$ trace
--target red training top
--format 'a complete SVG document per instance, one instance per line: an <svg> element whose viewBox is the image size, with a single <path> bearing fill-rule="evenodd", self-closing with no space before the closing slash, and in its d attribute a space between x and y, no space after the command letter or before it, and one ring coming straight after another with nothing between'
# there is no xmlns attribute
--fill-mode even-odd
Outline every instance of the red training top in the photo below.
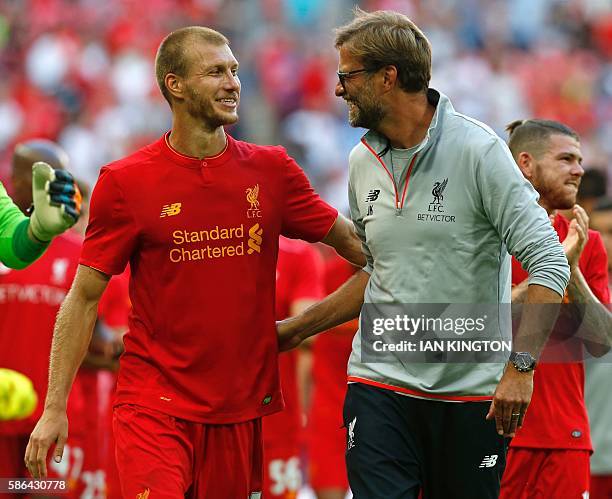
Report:
<svg viewBox="0 0 612 499"><path fill-rule="evenodd" d="M526 447L530 448L592 450L588 418L584 400L584 367L582 362L544 363L537 365L534 376L534 389L531 402L526 414L523 427L517 431L516 436L511 443L511 447ZM587 242L579 261L579 267L591 289L600 301L605 304L609 303L609 295L607 270L608 266L606 253L599 233L589 229ZM558 214L553 223L561 242L568 236L569 220ZM527 278L527 274L513 258L512 279L513 284L518 284ZM550 335L554 342L556 330Z"/></svg>
<svg viewBox="0 0 612 499"><path fill-rule="evenodd" d="M59 308L70 288L75 274L82 242L82 237L69 232L54 238L49 247L41 257L26 268L18 271L0 266L0 367L16 370L30 378L38 397L38 404L33 414L28 418L14 421L0 422L0 434L9 435L26 435L32 432L43 410L48 384L49 361L54 325ZM77 407L82 407L81 394L78 374L69 397L69 417L78 412ZM79 417L70 417L71 434L75 434L75 430L79 424Z"/></svg>
<svg viewBox="0 0 612 499"><path fill-rule="evenodd" d="M313 424L320 419L325 422L332 421L336 429L343 425L342 416L342 405L346 391L347 375L347 364L352 348L352 342L358 328L358 319L354 319L315 337L313 348L313 365L312 369L313 383L313 396L311 420ZM325 290L327 294L331 294L342 285L358 270L345 260L335 254L325 261ZM316 432L311 432L311 436L316 439Z"/></svg>
<svg viewBox="0 0 612 499"><path fill-rule="evenodd" d="M103 168L92 196L90 217L80 263L108 274L121 274L129 260L131 270L130 297L133 307L119 373L116 404L128 403L145 406L179 418L205 423L235 423L270 414L283 408L278 377L277 344L274 309L275 273L279 234L315 242L323 238L336 220L337 212L317 196L300 168L281 147L259 146L227 138L227 148L219 155L201 160L178 153L169 146L167 135L130 156Z"/></svg>

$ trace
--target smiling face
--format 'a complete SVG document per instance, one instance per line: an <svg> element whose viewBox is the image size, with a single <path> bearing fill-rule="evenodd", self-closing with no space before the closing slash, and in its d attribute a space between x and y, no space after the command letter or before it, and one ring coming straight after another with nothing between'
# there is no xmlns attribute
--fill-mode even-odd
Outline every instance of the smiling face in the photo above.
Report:
<svg viewBox="0 0 612 499"><path fill-rule="evenodd" d="M375 94L374 83L371 77L372 72L363 72L345 77L343 86L339 81L336 85L335 92L336 96L343 98L347 102L348 108L348 120L350 125L354 127L361 127L375 130L385 116L385 110L382 104ZM344 45L339 48L339 63L338 70L341 72L348 72L362 69L363 65L358 58L351 54L350 50Z"/></svg>
<svg viewBox="0 0 612 499"><path fill-rule="evenodd" d="M189 67L183 81L185 89L184 94L185 109L191 117L203 122L212 129L225 125L236 123L238 119L238 109L240 94L240 81L237 75L238 69L238 63L228 45L200 44L191 45L187 48L188 52Z"/></svg>
<svg viewBox="0 0 612 499"><path fill-rule="evenodd" d="M553 134L548 139L548 144L541 156L533 159L533 163L530 180L536 190L540 193L542 206L550 210L572 208L576 202L576 196L584 171L581 165L582 159L580 144L576 139L568 135L560 134Z"/></svg>

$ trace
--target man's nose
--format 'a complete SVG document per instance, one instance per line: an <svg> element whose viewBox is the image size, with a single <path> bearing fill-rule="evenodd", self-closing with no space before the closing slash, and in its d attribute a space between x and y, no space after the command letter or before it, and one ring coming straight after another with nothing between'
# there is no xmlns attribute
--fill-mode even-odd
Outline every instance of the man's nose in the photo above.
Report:
<svg viewBox="0 0 612 499"><path fill-rule="evenodd" d="M342 84L338 81L335 86L335 95L338 97L340 97L344 95L345 94L345 90Z"/></svg>
<svg viewBox="0 0 612 499"><path fill-rule="evenodd" d="M575 161L570 171L571 174L575 176L582 177L584 174L584 169L581 164L577 161Z"/></svg>
<svg viewBox="0 0 612 499"><path fill-rule="evenodd" d="M231 89L236 91L240 89L240 81L238 75L236 75L230 72L226 78L225 79L225 88Z"/></svg>

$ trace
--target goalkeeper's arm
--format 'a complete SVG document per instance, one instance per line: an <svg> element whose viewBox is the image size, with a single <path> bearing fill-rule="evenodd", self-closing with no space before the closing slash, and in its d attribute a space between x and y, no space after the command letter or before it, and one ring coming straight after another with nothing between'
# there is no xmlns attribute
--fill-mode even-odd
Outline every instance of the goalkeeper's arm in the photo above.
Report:
<svg viewBox="0 0 612 499"><path fill-rule="evenodd" d="M31 218L27 218L13 202L0 183L0 261L7 266L16 269L22 269L42 255L53 237L65 231L76 222L80 213L81 196L71 175L63 170L53 170L48 164L38 162L33 167L33 180L32 184L34 205L34 211Z"/></svg>

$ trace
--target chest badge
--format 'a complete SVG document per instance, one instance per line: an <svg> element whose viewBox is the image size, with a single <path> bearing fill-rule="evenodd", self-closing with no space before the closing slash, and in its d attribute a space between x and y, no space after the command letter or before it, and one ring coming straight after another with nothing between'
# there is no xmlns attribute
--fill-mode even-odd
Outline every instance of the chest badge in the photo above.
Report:
<svg viewBox="0 0 612 499"><path fill-rule="evenodd" d="M247 218L261 218L260 204L258 199L259 191L259 186L257 183L254 187L250 187L246 189L246 199L250 206L247 210Z"/></svg>
<svg viewBox="0 0 612 499"><path fill-rule="evenodd" d="M446 187L448 182L448 178L447 178L440 182L434 182L433 188L431 192L433 196L433 201L429 205L428 212L444 212L442 203L444 198L443 193Z"/></svg>
<svg viewBox="0 0 612 499"><path fill-rule="evenodd" d="M428 205L427 212L416 213L416 220L422 222L447 223L456 223L456 216L451 214L445 213L443 202L444 202L444 192L447 186L449 178L442 179L444 180L434 182L431 192L433 199Z"/></svg>

